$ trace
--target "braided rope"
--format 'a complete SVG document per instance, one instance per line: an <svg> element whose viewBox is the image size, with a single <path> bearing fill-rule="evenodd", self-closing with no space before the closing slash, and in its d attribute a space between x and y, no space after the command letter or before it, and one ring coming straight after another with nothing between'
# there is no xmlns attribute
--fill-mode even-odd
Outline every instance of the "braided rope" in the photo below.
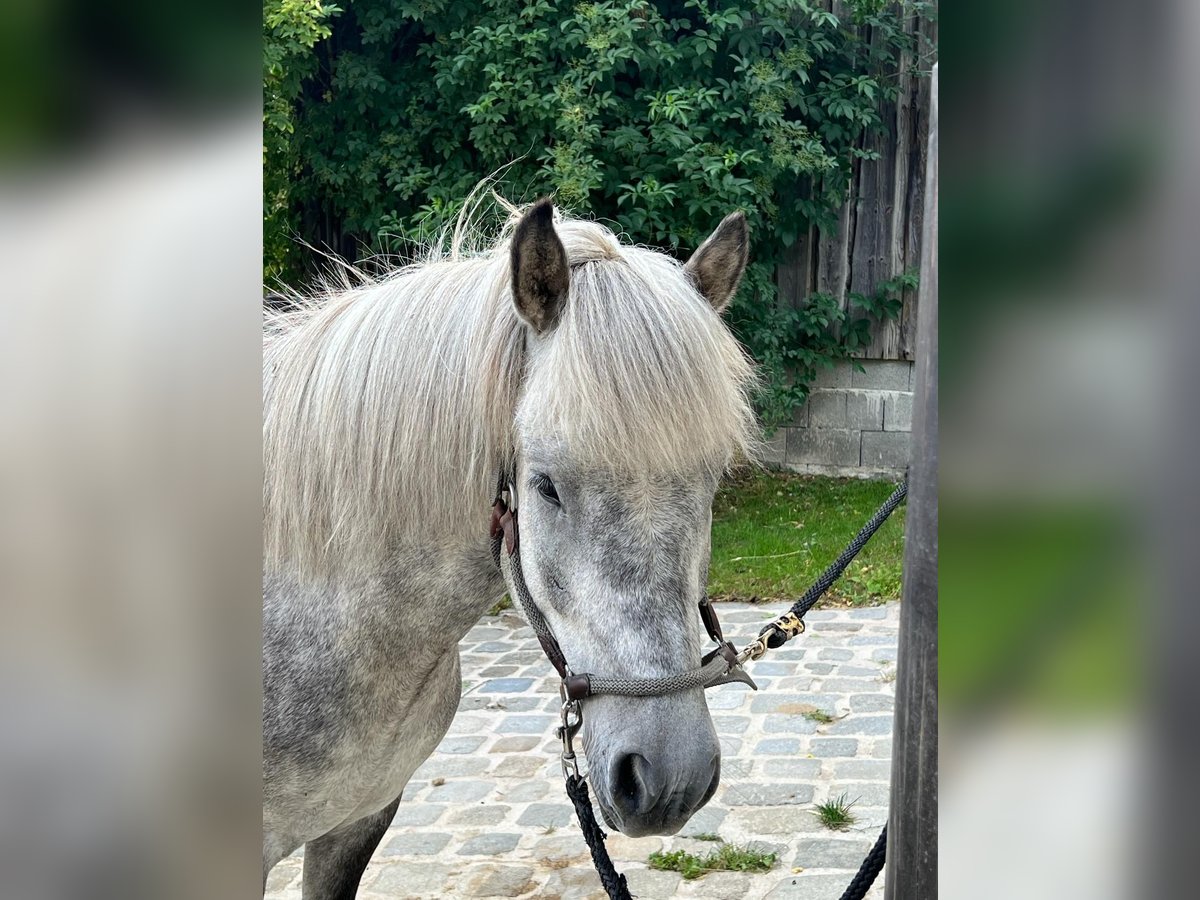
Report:
<svg viewBox="0 0 1200 900"><path fill-rule="evenodd" d="M591 853L594 866L608 895L611 900L632 900L625 876L617 872L604 844L605 835L596 821L592 808L585 779L577 775L569 775L566 780L566 791L576 811L582 833Z"/></svg>
<svg viewBox="0 0 1200 900"><path fill-rule="evenodd" d="M907 491L907 481L903 481L860 530L851 542L833 562L823 571L821 575L790 608L789 613L801 618L811 609L841 575L870 539L906 497ZM786 642L787 637L775 628L767 640L768 647L777 648ZM773 630L773 625L768 625L760 634Z"/></svg>
<svg viewBox="0 0 1200 900"><path fill-rule="evenodd" d="M862 900L882 869L886 858L887 826L885 825L871 850L865 858L854 878L841 896L840 900Z"/></svg>
<svg viewBox="0 0 1200 900"><path fill-rule="evenodd" d="M656 678L643 679L597 676L589 676L590 694L611 694L632 697L651 697L706 686L714 679L726 673L729 669L729 663L718 654L704 666L684 672Z"/></svg>

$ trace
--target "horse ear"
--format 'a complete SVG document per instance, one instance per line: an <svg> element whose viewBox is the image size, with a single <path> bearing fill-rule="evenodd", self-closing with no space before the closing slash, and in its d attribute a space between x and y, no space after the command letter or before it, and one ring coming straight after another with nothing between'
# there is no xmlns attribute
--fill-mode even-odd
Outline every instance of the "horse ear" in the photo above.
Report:
<svg viewBox="0 0 1200 900"><path fill-rule="evenodd" d="M518 313L539 334L545 334L556 326L562 306L567 297L569 282L569 266L566 251L553 226L553 203L547 198L537 202L523 216L516 226L511 243L512 293Z"/></svg>
<svg viewBox="0 0 1200 900"><path fill-rule="evenodd" d="M745 216L741 211L728 215L717 228L693 254L684 268L692 278L700 292L718 313L723 312L735 294L748 261L748 228Z"/></svg>

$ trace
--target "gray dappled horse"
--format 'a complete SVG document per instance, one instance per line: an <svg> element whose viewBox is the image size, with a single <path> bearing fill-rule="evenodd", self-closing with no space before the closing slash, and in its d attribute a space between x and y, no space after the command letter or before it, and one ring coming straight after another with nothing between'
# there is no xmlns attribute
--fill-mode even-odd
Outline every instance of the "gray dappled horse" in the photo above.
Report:
<svg viewBox="0 0 1200 900"><path fill-rule="evenodd" d="M754 375L749 361L718 315L733 296L747 261L745 217L731 214L684 265L654 250L626 246L600 224L558 217L547 200L511 217L498 243L487 252L465 254L461 224L448 252L374 282L347 288L288 312L269 312L264 341L264 555L263 872L304 844L303 892L316 900L353 897L365 866L392 818L407 780L444 737L462 690L457 642L506 589L490 553L488 524L498 471L511 467L523 492L521 545L529 591L576 670L632 677L663 676L695 668L703 639L696 605L705 593L713 494L731 459L749 451L755 424L746 397ZM674 833L713 795L719 780L720 748L701 688L653 698L597 696L585 701L584 746L596 801L609 826L633 836Z"/></svg>

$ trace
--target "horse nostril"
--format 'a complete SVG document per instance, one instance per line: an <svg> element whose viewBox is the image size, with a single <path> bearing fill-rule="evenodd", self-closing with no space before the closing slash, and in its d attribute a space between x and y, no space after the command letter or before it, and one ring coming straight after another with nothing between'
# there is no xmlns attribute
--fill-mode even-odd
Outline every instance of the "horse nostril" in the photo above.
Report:
<svg viewBox="0 0 1200 900"><path fill-rule="evenodd" d="M618 758L613 771L614 801L623 816L636 816L641 815L651 808L658 798L658 791L654 788L650 763L641 754L631 753Z"/></svg>

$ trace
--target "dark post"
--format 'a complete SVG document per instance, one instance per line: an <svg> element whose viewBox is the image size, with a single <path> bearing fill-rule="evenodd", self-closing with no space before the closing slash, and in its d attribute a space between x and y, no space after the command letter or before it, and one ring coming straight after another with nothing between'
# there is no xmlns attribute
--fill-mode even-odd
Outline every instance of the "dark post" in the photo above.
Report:
<svg viewBox="0 0 1200 900"><path fill-rule="evenodd" d="M938 274L937 270L938 168L938 76L935 64L931 89L930 122L918 313L913 421L896 690L885 890L885 900L930 900L937 897L938 733L937 489L938 383Z"/></svg>

